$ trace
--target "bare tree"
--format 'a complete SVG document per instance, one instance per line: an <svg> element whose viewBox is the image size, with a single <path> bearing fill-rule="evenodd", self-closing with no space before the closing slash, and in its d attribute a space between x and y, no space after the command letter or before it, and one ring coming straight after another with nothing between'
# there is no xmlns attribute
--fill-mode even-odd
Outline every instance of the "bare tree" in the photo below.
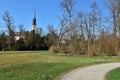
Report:
<svg viewBox="0 0 120 80"><path fill-rule="evenodd" d="M23 37L22 35L26 35L25 34L24 30L25 32L24 26L25 25L21 24L17 27L19 27L20 34L20 38L24 38Z"/></svg>
<svg viewBox="0 0 120 80"><path fill-rule="evenodd" d="M37 29L39 30L37 31L40 36L43 36L44 35L44 31L43 31L42 27L38 27Z"/></svg>
<svg viewBox="0 0 120 80"><path fill-rule="evenodd" d="M25 30L24 26L25 25L21 24L17 27L19 27L19 31L22 32L26 31Z"/></svg>
<svg viewBox="0 0 120 80"><path fill-rule="evenodd" d="M71 18L72 20L74 8L74 2L76 1L72 0L62 0L62 3L61 1L60 5L64 10L68 16L70 20Z"/></svg>
<svg viewBox="0 0 120 80"><path fill-rule="evenodd" d="M120 36L120 0L118 0L118 21L119 33L119 38Z"/></svg>
<svg viewBox="0 0 120 80"><path fill-rule="evenodd" d="M90 22L90 18L88 14L86 14L85 16L85 20L84 24L85 22L85 27L87 39L86 38L87 42L87 51L86 51L88 55L91 55L91 49L90 51L91 45L90 43L91 39L91 35Z"/></svg>
<svg viewBox="0 0 120 80"><path fill-rule="evenodd" d="M9 46L9 50L11 50L11 45L14 39L14 34L13 25L13 21L12 17L11 17L9 12L7 10L2 17L6 24L6 26L8 30L9 38L8 42Z"/></svg>
<svg viewBox="0 0 120 80"><path fill-rule="evenodd" d="M82 43L83 41L83 35L84 37L83 28L84 20L84 16L82 11L79 12L77 18L78 16L78 26L80 30L80 34L82 38Z"/></svg>
<svg viewBox="0 0 120 80"><path fill-rule="evenodd" d="M93 29L92 34L93 44L95 48L95 36L96 38L95 31L97 23L97 3L95 2L93 2L91 6L90 18L91 20L90 19L91 23L91 27L93 28L92 31Z"/></svg>
<svg viewBox="0 0 120 80"><path fill-rule="evenodd" d="M78 32L76 38L77 38L77 42L76 45L77 45L77 47L76 48L78 48L77 53L79 53L79 54L85 54L85 51L86 51L86 46L85 47L86 43L85 43L85 36L86 34L85 34L86 32L85 32L86 31L86 24L88 24L88 23L86 23L87 21L86 21L86 13L85 12L80 11L77 13L77 16L76 16L77 27L75 29L78 29L74 31ZM78 46L78 44L80 45ZM80 51L78 52L78 51ZM75 42L76 42L76 41ZM78 47L79 47L79 48Z"/></svg>
<svg viewBox="0 0 120 80"><path fill-rule="evenodd" d="M63 15L59 16L59 20L60 20L59 24L59 28L58 37L59 37L57 43L57 47L60 47L60 45L59 45L61 42L65 34L69 32L70 31L67 25L68 21L65 14L61 14Z"/></svg>
<svg viewBox="0 0 120 80"><path fill-rule="evenodd" d="M57 35L57 31L54 27L53 25L49 24L48 25L48 35L50 46L56 46L57 44L57 40L58 36Z"/></svg>
<svg viewBox="0 0 120 80"><path fill-rule="evenodd" d="M118 12L118 7L120 3L120 1L118 0L107 0L106 3L107 6L111 14L112 19L113 23L113 34L114 40L114 44L113 44L116 52L114 53L117 53L118 49L118 45L117 36L118 22L118 17L119 13L118 15L119 10Z"/></svg>
<svg viewBox="0 0 120 80"><path fill-rule="evenodd" d="M61 8L63 9L67 17L68 21L67 26L68 24L69 30L70 30L68 34L70 35L68 35L70 39L70 52L72 53L76 53L74 52L75 46L75 39L74 32L75 34L74 30L75 32L75 27L76 27L74 23L73 21L72 23L74 15L74 10L75 0L62 0L60 3Z"/></svg>
<svg viewBox="0 0 120 80"><path fill-rule="evenodd" d="M119 35L119 41L118 39L119 42L118 43L120 44L120 0L118 0L118 7L117 5L118 13L118 23ZM119 44L118 47L119 52L120 50L120 46Z"/></svg>

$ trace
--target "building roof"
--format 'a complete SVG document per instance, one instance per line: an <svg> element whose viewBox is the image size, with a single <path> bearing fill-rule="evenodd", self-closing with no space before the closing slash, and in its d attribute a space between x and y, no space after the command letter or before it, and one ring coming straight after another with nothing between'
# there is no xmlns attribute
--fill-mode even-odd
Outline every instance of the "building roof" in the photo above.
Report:
<svg viewBox="0 0 120 80"><path fill-rule="evenodd" d="M25 34L25 32L14 32L14 36L24 36Z"/></svg>

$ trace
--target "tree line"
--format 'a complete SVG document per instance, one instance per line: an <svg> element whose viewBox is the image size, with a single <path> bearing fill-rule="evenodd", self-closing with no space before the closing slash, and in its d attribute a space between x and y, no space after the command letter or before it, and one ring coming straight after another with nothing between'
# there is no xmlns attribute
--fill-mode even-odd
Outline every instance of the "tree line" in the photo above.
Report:
<svg viewBox="0 0 120 80"><path fill-rule="evenodd" d="M23 31L25 35L23 36L25 37L20 37L20 39L16 40L14 35L14 31L12 30L13 31L9 33L11 34L6 34L4 31L0 36L0 50L4 51L11 50L48 50L52 45L54 41L51 39L50 40L50 36L57 36L54 34L48 34L44 35L42 32L42 29L40 28L39 32L36 33L36 34L32 31Z"/></svg>
<svg viewBox="0 0 120 80"><path fill-rule="evenodd" d="M5 11L5 12L2 17L6 25L7 29L7 34L5 31L1 32L0 37L0 50L4 50L2 51L7 50L48 50L51 45L52 45L54 41L50 39L50 36L57 36L53 33L44 34L44 30L43 32L42 28L37 28L37 33L36 33L33 31L25 31L24 26L23 24L18 25L19 29L19 35L20 39L16 40L15 37L16 30L15 32L14 28L14 24L12 23L14 23L13 19L8 11Z"/></svg>
<svg viewBox="0 0 120 80"><path fill-rule="evenodd" d="M63 14L59 17L60 21L59 21L60 23L58 35L59 36L57 45L58 49L60 49L65 50L63 51L72 55L76 54L85 55L95 56L99 55L103 56L101 55L115 56L120 54L120 0L106 0L104 3L109 11L110 14L104 15L102 11L103 10L99 8L99 4L97 2L93 2L90 6L90 11L88 12L79 11L75 11L75 6L74 8L76 1L74 0L62 0L60 3L60 7L62 8L63 12ZM61 45L61 42L64 38L68 43L69 44Z"/></svg>
<svg viewBox="0 0 120 80"><path fill-rule="evenodd" d="M87 55L94 56L101 55L115 56L120 54L120 0L106 0L104 4L106 5L106 8L108 8L110 14L109 14L105 16L103 14L102 9L99 8L99 4L97 2L93 2L90 6L90 10L89 12L77 11L75 9L75 5L76 1L74 0L61 0L60 5L61 8L63 13L59 16L59 25L58 27L54 27L54 25L50 24L48 26L48 33L46 34L42 34L45 32L41 29L43 28L38 29L38 33L34 35L32 31L28 32L26 32L26 36L25 39L21 39L15 42L13 37L14 31L12 25L13 27L13 22L12 18L7 11L3 16L3 20L7 23L6 24L8 31L8 35L7 35L3 32L0 36L0 49L2 50L6 48L10 50L12 48L16 50L35 50L50 49L55 52L63 52L72 55L76 54L79 55ZM20 25L20 31L23 31L23 25Z"/></svg>

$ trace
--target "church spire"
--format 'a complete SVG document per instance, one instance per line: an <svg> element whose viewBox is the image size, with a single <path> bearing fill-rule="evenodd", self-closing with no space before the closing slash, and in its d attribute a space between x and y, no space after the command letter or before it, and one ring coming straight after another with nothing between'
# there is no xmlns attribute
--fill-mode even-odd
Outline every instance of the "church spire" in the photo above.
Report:
<svg viewBox="0 0 120 80"><path fill-rule="evenodd" d="M36 12L34 8L34 18L36 18Z"/></svg>
<svg viewBox="0 0 120 80"><path fill-rule="evenodd" d="M34 10L33 22L33 25L37 25L36 22L36 11Z"/></svg>
<svg viewBox="0 0 120 80"><path fill-rule="evenodd" d="M32 31L36 32L37 27L36 18L36 12L34 8L34 14L32 24Z"/></svg>

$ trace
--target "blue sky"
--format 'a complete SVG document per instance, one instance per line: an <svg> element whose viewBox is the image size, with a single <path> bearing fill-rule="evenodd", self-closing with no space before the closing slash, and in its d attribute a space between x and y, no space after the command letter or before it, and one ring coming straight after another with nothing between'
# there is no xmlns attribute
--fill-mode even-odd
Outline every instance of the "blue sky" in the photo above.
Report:
<svg viewBox="0 0 120 80"><path fill-rule="evenodd" d="M58 26L59 22L58 16L61 15L62 11L59 5L59 2L62 0L0 0L0 25L2 25L2 27L0 29L1 30L5 29L4 23L1 16L3 15L6 10L8 10L9 11L11 16L12 16L14 21L14 25L17 26L20 24L24 24L26 30L30 30L32 29L31 25L32 27L32 21L34 9L36 9L37 22L37 26L40 27L41 27L45 30L47 30L47 26L48 24L52 24L56 27ZM103 14L105 14L107 9L106 8L104 4L104 0L76 0L76 4L75 4L76 6L75 7L77 11L81 10L87 12L90 10L90 4L94 1L96 1L101 9L103 10ZM17 28L16 29L17 31Z"/></svg>

